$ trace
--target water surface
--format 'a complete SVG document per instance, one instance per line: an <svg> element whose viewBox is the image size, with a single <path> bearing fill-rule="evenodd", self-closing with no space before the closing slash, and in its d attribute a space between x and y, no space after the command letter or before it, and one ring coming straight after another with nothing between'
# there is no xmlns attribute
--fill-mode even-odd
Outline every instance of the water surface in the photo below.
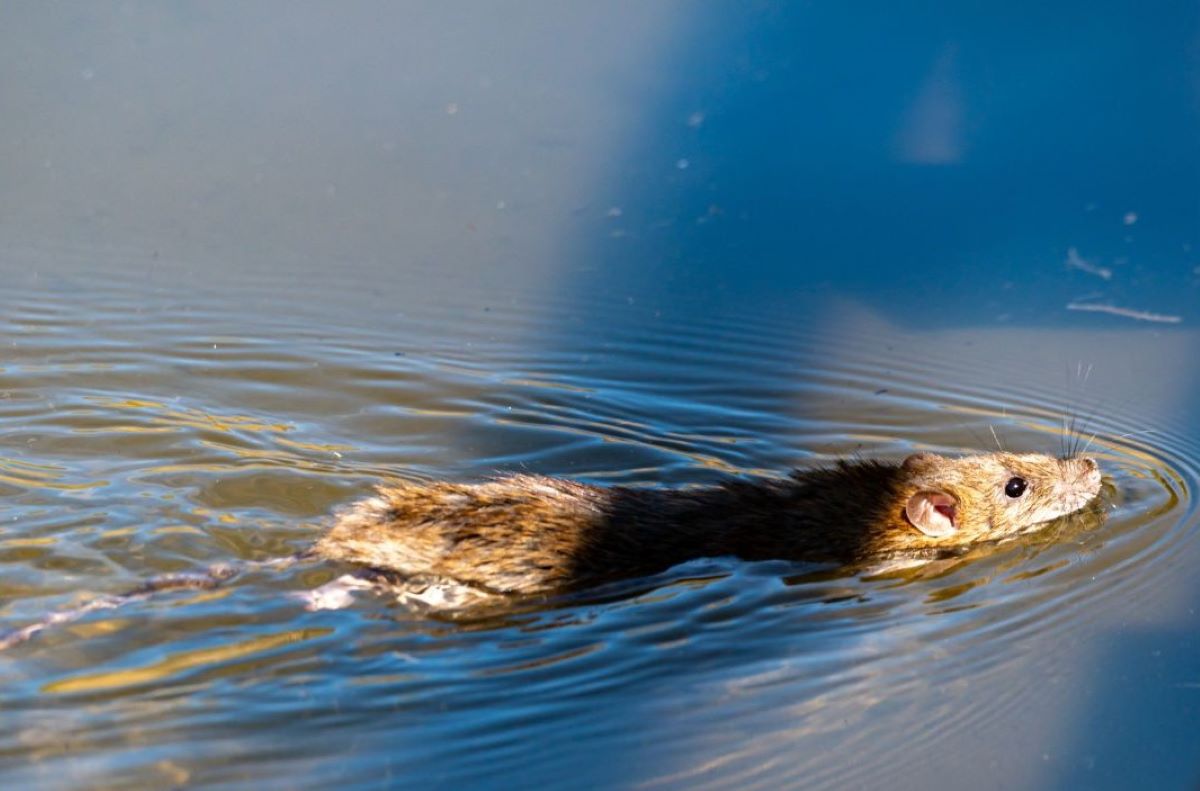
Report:
<svg viewBox="0 0 1200 791"><path fill-rule="evenodd" d="M499 471L533 471L606 484L688 486L862 455L895 461L916 450L958 453L1003 448L1057 453L1071 416L1110 480L1103 525L1050 530L955 563L901 576L864 578L788 563L701 559L659 575L481 618L432 618L371 595L340 611L308 612L299 596L345 570L321 564L251 571L214 591L169 593L46 631L0 655L0 777L10 787L697 787L1073 787L1184 786L1200 776L1195 734L1198 474L1194 98L1154 79L1192 77L1193 11L1156 21L1126 10L1040 19L1033 38L983 15L879 11L872 21L770 2L738 14L664 2L585 10L538 3L472 13L367 3L344 6L183 4L29 8L2 12L0 62L16 79L0 97L0 272L0 499L0 620L6 629L154 576L229 560L269 560L306 548L335 512L387 478L475 480ZM1074 300L1176 317L1173 323L1066 309ZM1111 115L1104 101L1115 96L1140 112ZM1101 88L1077 83L1103 63Z"/></svg>

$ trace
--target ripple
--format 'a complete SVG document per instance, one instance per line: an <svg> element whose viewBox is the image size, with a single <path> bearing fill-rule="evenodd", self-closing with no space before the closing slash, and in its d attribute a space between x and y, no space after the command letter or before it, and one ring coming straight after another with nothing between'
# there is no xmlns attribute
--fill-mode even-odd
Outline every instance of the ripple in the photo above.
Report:
<svg viewBox="0 0 1200 791"><path fill-rule="evenodd" d="M1084 639L1122 602L1147 600L1191 571L1180 563L1194 547L1199 451L1182 416L1143 415L1136 403L1100 410L1086 422L1091 446L1109 481L1109 516L1102 525L1067 524L946 564L893 576L863 577L791 563L700 559L659 575L478 617L431 619L370 596L344 611L308 613L290 595L327 582L336 571L322 566L245 574L213 595L172 595L94 615L10 650L0 659L10 730L0 741L0 765L22 772L38 759L115 776L111 764L149 753L194 781L266 775L279 762L310 760L316 776L341 762L341 744L359 744L353 771L365 781L390 762L454 785L521 776L534 759L540 777L569 777L583 739L600 754L628 757L603 777L653 786L872 786L955 734L1019 720L1034 691L963 702L963 690L1003 681L1026 656ZM613 299L490 302L486 317L459 328L462 304L450 301L372 323L308 305L306 314L253 316L218 293L147 299L136 283L112 282L79 292L25 290L0 298L18 307L0 321L20 342L0 372L0 495L6 506L0 557L4 620L13 627L96 594L118 592L155 573L192 570L218 560L283 557L307 545L337 506L363 495L383 477L474 479L500 469L533 470L611 484L688 485L735 475L768 474L858 453L894 460L920 449L954 454L1004 446L1057 452L1064 416L1078 411L1079 397L1025 371L1021 344L1006 336L936 339L860 323L797 320L795 311L678 315ZM853 765L829 766L832 746L861 754ZM34 722L60 723L69 747ZM234 754L220 773L202 758Z"/></svg>

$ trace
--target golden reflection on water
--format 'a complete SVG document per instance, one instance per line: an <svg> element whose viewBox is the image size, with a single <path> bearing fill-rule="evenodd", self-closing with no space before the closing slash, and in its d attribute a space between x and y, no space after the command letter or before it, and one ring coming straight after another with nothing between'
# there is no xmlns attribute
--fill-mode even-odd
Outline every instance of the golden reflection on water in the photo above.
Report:
<svg viewBox="0 0 1200 791"><path fill-rule="evenodd" d="M50 546L58 543L58 538L54 536L44 536L42 537L15 537L0 539L0 548L26 548Z"/></svg>
<svg viewBox="0 0 1200 791"><path fill-rule="evenodd" d="M182 673L247 657L287 645L308 641L329 635L333 630L329 628L306 628L256 636L235 644L186 651L164 657L147 666L79 675L50 682L42 687L43 691L53 694L93 693L142 685L164 680Z"/></svg>
<svg viewBox="0 0 1200 791"><path fill-rule="evenodd" d="M221 414L206 410L175 407L162 402L139 399L91 396L86 399L100 407L120 412L124 411L149 412L152 422L165 423L171 427L197 429L215 429L222 432L281 433L293 431L295 427L291 423L266 421L257 416L237 414ZM112 430L137 430L142 427L123 425L113 425Z"/></svg>
<svg viewBox="0 0 1200 791"><path fill-rule="evenodd" d="M65 465L32 462L9 457L0 457L0 483L9 484L20 489L42 488L63 491L82 491L108 485L108 480L94 480L71 483L64 482L70 471Z"/></svg>

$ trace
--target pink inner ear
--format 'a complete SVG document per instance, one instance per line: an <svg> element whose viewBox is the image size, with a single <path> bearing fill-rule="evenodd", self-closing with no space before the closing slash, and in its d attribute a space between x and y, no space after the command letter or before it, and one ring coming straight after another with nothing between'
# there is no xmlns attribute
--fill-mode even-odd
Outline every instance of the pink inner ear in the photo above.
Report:
<svg viewBox="0 0 1200 791"><path fill-rule="evenodd" d="M952 535L957 528L955 521L957 501L954 497L944 492L933 490L924 490L911 495L905 507L905 515L910 523L922 533L929 537L940 538Z"/></svg>

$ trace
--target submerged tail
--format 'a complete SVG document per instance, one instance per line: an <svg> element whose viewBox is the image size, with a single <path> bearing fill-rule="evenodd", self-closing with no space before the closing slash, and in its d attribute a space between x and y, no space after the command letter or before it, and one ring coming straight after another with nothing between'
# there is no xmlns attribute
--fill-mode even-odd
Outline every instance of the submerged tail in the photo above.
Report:
<svg viewBox="0 0 1200 791"><path fill-rule="evenodd" d="M23 627L0 633L0 652L28 640L49 627L75 622L93 611L117 608L131 603L145 600L158 593L176 590L213 590L243 572L267 568L285 568L314 557L310 549L287 557L264 561L247 561L218 563L208 566L204 571L166 574L154 577L121 594L101 595L76 607L50 613Z"/></svg>

